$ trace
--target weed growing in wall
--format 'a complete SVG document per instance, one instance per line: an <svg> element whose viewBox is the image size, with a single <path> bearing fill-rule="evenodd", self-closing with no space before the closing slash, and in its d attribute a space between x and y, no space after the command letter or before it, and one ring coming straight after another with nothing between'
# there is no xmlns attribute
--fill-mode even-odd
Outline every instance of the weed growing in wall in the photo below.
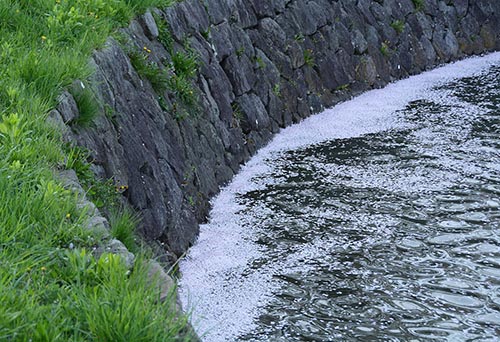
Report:
<svg viewBox="0 0 500 342"><path fill-rule="evenodd" d="M198 58L189 48L186 52L179 52L173 53L171 67L172 67L173 75L169 78L168 87L179 99L186 107L193 108L197 101L197 98L192 84L192 80L197 73L199 66Z"/></svg>
<svg viewBox="0 0 500 342"><path fill-rule="evenodd" d="M174 46L174 40L164 19L157 14L153 14L159 30L159 35L158 39L170 54L171 58L171 62L163 66L149 61L149 54L152 52L146 47L139 51L128 41L121 41L122 46L125 48L133 66L141 78L149 80L154 89L159 95L158 97L161 108L167 111L172 110L176 119L181 120L193 114L197 109L195 108L198 100L196 92L192 82L199 69L199 60L197 55L189 47L187 43L184 43L185 51L175 51ZM178 102L171 107L166 106L163 94L167 90L173 94Z"/></svg>
<svg viewBox="0 0 500 342"><path fill-rule="evenodd" d="M267 66L266 65L264 61L260 56L256 56L254 59L255 62L258 69L263 69Z"/></svg>
<svg viewBox="0 0 500 342"><path fill-rule="evenodd" d="M190 50L187 52L177 52L172 55L172 63L173 69L176 75L182 76L184 77L191 78L195 76L198 70L199 64L198 59L194 52Z"/></svg>
<svg viewBox="0 0 500 342"><path fill-rule="evenodd" d="M243 121L244 119L244 115L238 103L237 102L233 102L231 105L232 110L233 114L233 118L232 123L233 127L240 127L242 119Z"/></svg>
<svg viewBox="0 0 500 342"><path fill-rule="evenodd" d="M70 88L70 92L75 100L78 109L79 115L76 119L74 123L80 126L88 126L92 121L101 111L99 102L93 90L89 86L85 86L81 81L80 85Z"/></svg>
<svg viewBox="0 0 500 342"><path fill-rule="evenodd" d="M294 37L294 40L298 42L302 42L301 43L305 41L305 38L303 34L299 33L300 34L296 34Z"/></svg>
<svg viewBox="0 0 500 342"><path fill-rule="evenodd" d="M241 47L237 49L236 52L236 56L238 57L242 57L244 55L245 51L244 47Z"/></svg>
<svg viewBox="0 0 500 342"><path fill-rule="evenodd" d="M280 83L276 83L273 87L272 90L273 94L278 97L282 96L281 95L281 87Z"/></svg>
<svg viewBox="0 0 500 342"><path fill-rule="evenodd" d="M166 21L157 14L153 12L153 16L157 25L159 33L158 39L162 44L168 52L172 53L173 52L174 40L170 31L168 27L167 26Z"/></svg>
<svg viewBox="0 0 500 342"><path fill-rule="evenodd" d="M82 186L90 199L98 208L102 208L105 206L109 208L113 208L119 205L116 188L114 182L111 180L98 180L90 168L93 161L88 150L77 146L73 146L65 145L66 155L67 155L66 159L65 168L74 170L75 171Z"/></svg>
<svg viewBox="0 0 500 342"><path fill-rule="evenodd" d="M400 20L396 20L392 22L390 26L399 34L400 34L404 31L404 27L405 25L404 21Z"/></svg>
<svg viewBox="0 0 500 342"><path fill-rule="evenodd" d="M314 67L315 66L315 62L313 54L313 51L310 49L305 49L304 52L303 57L304 55L304 64L310 67Z"/></svg>
<svg viewBox="0 0 500 342"><path fill-rule="evenodd" d="M382 42L380 49L381 54L386 57L389 57L391 52L388 41L383 41L385 42Z"/></svg>
<svg viewBox="0 0 500 342"><path fill-rule="evenodd" d="M421 11L423 9L424 5L424 0L412 0L413 3L415 7L416 12L417 11Z"/></svg>
<svg viewBox="0 0 500 342"><path fill-rule="evenodd" d="M350 86L350 84L346 83L348 84L344 84L340 85L334 89L337 91L345 91L349 90Z"/></svg>
<svg viewBox="0 0 500 342"><path fill-rule="evenodd" d="M143 47L142 51L137 51L133 50L128 53L131 63L134 68L140 77L149 81L156 92L160 94L167 89L168 79L166 72L159 66L155 63L148 60L148 53Z"/></svg>
<svg viewBox="0 0 500 342"><path fill-rule="evenodd" d="M166 83L167 89L173 93L179 101L182 106L176 105L170 109L174 110L176 119L181 120L189 116L188 112L194 112L197 101L197 96L192 83L193 79L196 75L199 69L199 60L194 51L190 49L187 42L184 42L185 51L175 51L174 46L174 40L165 20L156 14L153 14L158 27L159 33L158 39L169 53L171 57L171 62L168 66L172 72L168 77ZM208 30L205 35L209 36Z"/></svg>
<svg viewBox="0 0 500 342"><path fill-rule="evenodd" d="M190 79L183 75L178 75L174 74L173 76L169 78L167 82L169 90L180 100L180 102L188 107L193 107L196 103L197 99Z"/></svg>

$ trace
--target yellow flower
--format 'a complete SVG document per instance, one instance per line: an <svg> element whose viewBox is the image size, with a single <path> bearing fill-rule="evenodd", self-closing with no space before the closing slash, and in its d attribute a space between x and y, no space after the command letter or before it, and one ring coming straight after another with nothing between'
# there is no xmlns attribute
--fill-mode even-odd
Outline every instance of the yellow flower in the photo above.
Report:
<svg viewBox="0 0 500 342"><path fill-rule="evenodd" d="M42 266L41 269L42 271L46 271L48 269L46 267Z"/></svg>
<svg viewBox="0 0 500 342"><path fill-rule="evenodd" d="M69 213L66 214L66 219L69 219L71 216L71 214Z"/></svg>
<svg viewBox="0 0 500 342"><path fill-rule="evenodd" d="M146 51L147 53L151 53L151 50L145 46L143 47L144 51Z"/></svg>
<svg viewBox="0 0 500 342"><path fill-rule="evenodd" d="M122 193L128 189L129 188L128 185L118 185L120 186L116 186L116 191L120 193Z"/></svg>
<svg viewBox="0 0 500 342"><path fill-rule="evenodd" d="M48 38L44 35L41 36L42 41L44 41Z"/></svg>

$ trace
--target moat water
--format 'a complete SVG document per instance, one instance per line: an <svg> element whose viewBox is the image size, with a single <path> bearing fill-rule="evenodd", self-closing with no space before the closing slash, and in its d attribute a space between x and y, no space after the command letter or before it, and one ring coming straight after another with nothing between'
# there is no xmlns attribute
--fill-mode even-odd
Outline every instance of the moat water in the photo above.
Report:
<svg viewBox="0 0 500 342"><path fill-rule="evenodd" d="M384 89L371 91L284 130L251 160L214 201L210 222L202 227L200 238L181 265L180 293L183 304L192 314L192 324L205 342L234 341L498 341L500 334L500 53L455 63L390 85Z"/></svg>

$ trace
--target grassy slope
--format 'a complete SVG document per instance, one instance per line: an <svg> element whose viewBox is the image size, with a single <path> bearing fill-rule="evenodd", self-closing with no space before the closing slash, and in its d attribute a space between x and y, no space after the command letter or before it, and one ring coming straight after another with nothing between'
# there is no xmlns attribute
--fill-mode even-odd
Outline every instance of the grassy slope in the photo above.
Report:
<svg viewBox="0 0 500 342"><path fill-rule="evenodd" d="M76 209L76 196L62 187L54 178L53 171L66 165L66 156L61 146L59 133L46 124L47 112L55 106L58 94L75 79L85 79L91 72L86 64L93 49L100 47L113 30L128 23L132 16L149 6L166 6L170 0L1 0L0 6L0 341L166 341L173 340L185 323L183 319L175 318L168 306L156 303L158 294L152 285L146 283L145 270L138 266L130 273L117 256L106 255L97 260L89 252L99 237L89 235L81 228L86 214Z"/></svg>

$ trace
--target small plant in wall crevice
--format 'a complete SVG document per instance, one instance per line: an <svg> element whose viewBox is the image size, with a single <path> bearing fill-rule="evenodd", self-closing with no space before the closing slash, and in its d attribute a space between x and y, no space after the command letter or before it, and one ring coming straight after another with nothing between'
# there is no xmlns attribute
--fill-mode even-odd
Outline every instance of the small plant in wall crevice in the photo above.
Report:
<svg viewBox="0 0 500 342"><path fill-rule="evenodd" d="M421 11L423 9L424 5L424 0L412 0L413 3L415 7L416 12L417 11Z"/></svg>
<svg viewBox="0 0 500 342"><path fill-rule="evenodd" d="M74 124L84 127L89 126L93 120L101 111L101 107L99 101L96 96L94 92L90 86L86 85L82 82L78 82L74 86L70 88L70 92L72 95L76 103L79 112L79 116L75 119Z"/></svg>
<svg viewBox="0 0 500 342"><path fill-rule="evenodd" d="M304 64L310 67L314 67L315 65L315 60L313 54L313 50L312 49L308 49L304 50Z"/></svg>
<svg viewBox="0 0 500 342"><path fill-rule="evenodd" d="M401 34L404 30L405 24L403 20L396 20L392 22L390 26L399 34Z"/></svg>
<svg viewBox="0 0 500 342"><path fill-rule="evenodd" d="M385 41L383 42L382 43L380 49L381 54L386 57L389 57L391 53L391 50L389 46L390 42L389 41Z"/></svg>

